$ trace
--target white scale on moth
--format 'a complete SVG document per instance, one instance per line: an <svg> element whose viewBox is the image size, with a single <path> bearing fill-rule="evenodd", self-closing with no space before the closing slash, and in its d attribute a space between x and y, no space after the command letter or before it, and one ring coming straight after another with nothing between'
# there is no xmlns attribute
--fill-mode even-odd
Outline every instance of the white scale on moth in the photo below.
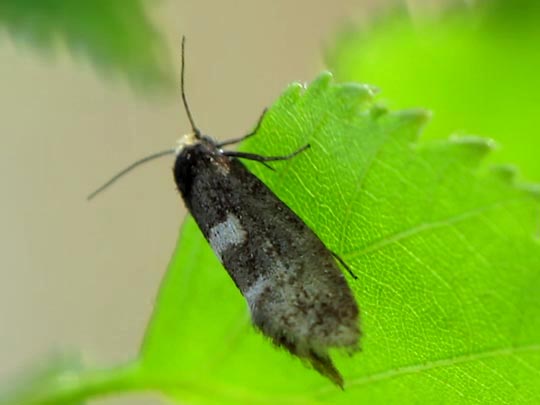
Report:
<svg viewBox="0 0 540 405"><path fill-rule="evenodd" d="M222 255L226 250L235 245L238 245L244 242L246 238L246 232L242 227L238 218L234 214L229 213L226 220L216 225L210 229L209 238L209 242L212 248L221 260L222 259Z"/></svg>

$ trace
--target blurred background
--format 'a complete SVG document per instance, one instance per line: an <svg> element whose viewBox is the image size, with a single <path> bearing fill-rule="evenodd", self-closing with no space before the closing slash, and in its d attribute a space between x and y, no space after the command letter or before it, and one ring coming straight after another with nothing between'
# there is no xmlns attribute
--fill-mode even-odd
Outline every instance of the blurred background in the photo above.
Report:
<svg viewBox="0 0 540 405"><path fill-rule="evenodd" d="M9 5L0 6L3 23L0 29L1 120L0 179L3 189L0 212L0 382L56 351L82 351L91 364L114 364L136 356L162 276L171 257L185 212L172 177L173 158L164 158L136 171L90 203L85 196L121 168L147 154L174 146L177 139L189 130L175 82L147 90L143 75L133 71L129 81L121 69L94 63L95 57L87 57L84 40L67 45L61 31L52 33L52 46L39 44L42 33L38 28L47 11L8 28ZM244 134L252 128L263 108L270 105L291 81L310 81L324 66L322 58L324 46L345 22L364 19L373 7L368 1L340 0L328 3L303 0L260 2L241 0L232 2L163 0L143 2L145 15L165 41L164 54L170 56L170 79L178 80L181 35L187 35L187 90L194 116L201 129L214 136L225 138ZM153 397L136 396L95 401L104 404L160 403ZM131 17L114 10L119 19ZM37 32L26 26L34 23Z"/></svg>
<svg viewBox="0 0 540 405"><path fill-rule="evenodd" d="M413 1L337 0L331 3L302 0L262 2L243 0L227 2L163 0L74 3L64 0L7 1L0 3L0 138L0 173L4 196L0 201L0 383L37 361L56 352L81 351L90 364L117 364L136 356L161 280L171 257L185 211L172 178L173 157L163 158L136 170L90 203L85 197L119 170L143 156L174 146L177 139L189 130L178 88L181 35L187 36L187 93L196 122L203 131L218 138L236 137L251 130L264 107L271 105L291 81L311 81L319 71L331 68L340 80L354 80L374 84L383 90L380 100L392 108L425 107L436 113L423 138L445 138L456 132L493 137L502 144L493 161L516 163L527 180L540 180L540 166L536 157L540 141L536 134L540 96L538 29L539 6L532 0L452 1L419 0ZM454 17L454 7L471 10L479 3L494 3L493 11L471 19ZM101 404L160 403L155 397L136 396L95 401ZM441 29L439 13L450 10ZM377 28L382 15L386 19L382 29Z"/></svg>

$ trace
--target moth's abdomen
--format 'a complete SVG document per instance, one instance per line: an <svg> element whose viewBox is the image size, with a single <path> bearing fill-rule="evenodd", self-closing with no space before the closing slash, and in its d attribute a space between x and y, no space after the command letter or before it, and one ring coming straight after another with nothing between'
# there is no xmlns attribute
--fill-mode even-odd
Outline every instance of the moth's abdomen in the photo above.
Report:
<svg viewBox="0 0 540 405"><path fill-rule="evenodd" d="M357 350L360 333L359 329L358 308L354 298L340 271L335 265L332 257L320 256L315 263L309 256L299 255L285 262L270 253L269 257L275 260L276 265L269 269L269 277L261 276L244 294L249 304L254 324L266 335L271 337L276 344L286 347L290 352L309 361L316 367L326 369L324 373L341 386L339 374L334 368L328 354L329 348L343 348L350 352Z"/></svg>

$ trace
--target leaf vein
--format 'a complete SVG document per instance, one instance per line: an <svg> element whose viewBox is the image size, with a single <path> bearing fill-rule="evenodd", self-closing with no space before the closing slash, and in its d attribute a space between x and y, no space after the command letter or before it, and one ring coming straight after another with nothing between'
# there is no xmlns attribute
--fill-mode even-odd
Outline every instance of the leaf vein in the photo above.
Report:
<svg viewBox="0 0 540 405"><path fill-rule="evenodd" d="M481 214L491 210L499 208L513 202L521 200L523 198L514 198L510 199L504 200L480 207L440 220L431 222L426 222L405 230L383 238L357 251L352 251L342 254L344 258L353 259L364 255L371 252L379 250L387 246L409 238L418 234L431 230L448 226L452 226L456 224L481 215Z"/></svg>
<svg viewBox="0 0 540 405"><path fill-rule="evenodd" d="M436 369L450 367L482 360L500 357L514 356L519 353L533 352L540 351L540 344L533 344L524 346L506 347L469 354L418 364L413 364L406 366L385 370L380 372L358 378L350 381L348 387L365 385L372 382L378 382L405 375L430 371Z"/></svg>

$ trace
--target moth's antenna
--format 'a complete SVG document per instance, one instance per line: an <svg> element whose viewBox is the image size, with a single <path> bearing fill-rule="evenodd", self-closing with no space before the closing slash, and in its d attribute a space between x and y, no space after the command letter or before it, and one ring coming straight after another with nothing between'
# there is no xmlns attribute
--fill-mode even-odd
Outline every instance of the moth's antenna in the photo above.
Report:
<svg viewBox="0 0 540 405"><path fill-rule="evenodd" d="M135 168L151 160L159 158L168 155L176 153L176 149L168 149L145 157L141 159L136 161L124 169L119 172L104 184L97 189L89 195L88 194L87 201L92 199L110 186L123 176Z"/></svg>
<svg viewBox="0 0 540 405"><path fill-rule="evenodd" d="M176 153L176 149L168 149L145 157L136 161L116 174L108 181L93 192L87 197L87 201L92 199L110 186L126 174L135 168L151 160ZM182 38L181 57L181 94L186 113L196 138L200 138L200 131L195 124L186 98L184 81L185 73L185 43L186 39L184 35Z"/></svg>
<svg viewBox="0 0 540 405"><path fill-rule="evenodd" d="M186 113L191 126L194 133L197 138L200 138L200 131L195 124L193 117L190 110L185 92L184 78L185 76L185 47L186 37L184 36L182 37L181 58L181 94Z"/></svg>

